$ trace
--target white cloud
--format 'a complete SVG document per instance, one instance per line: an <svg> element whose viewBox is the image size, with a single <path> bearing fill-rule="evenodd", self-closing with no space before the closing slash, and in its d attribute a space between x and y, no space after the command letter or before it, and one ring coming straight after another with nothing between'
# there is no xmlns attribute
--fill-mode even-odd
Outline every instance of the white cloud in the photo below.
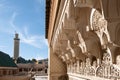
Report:
<svg viewBox="0 0 120 80"><path fill-rule="evenodd" d="M14 22L17 15L17 13L15 12L13 12L12 16L9 22L12 28L16 30L17 30L16 28L16 24L15 26Z"/></svg>
<svg viewBox="0 0 120 80"><path fill-rule="evenodd" d="M15 12L14 12L9 22L10 22L10 24L13 29L13 30L17 31L18 34L19 32L20 39L22 43L28 44L37 48L41 48L45 46L47 46L47 42L44 36L45 35L35 35L29 34L28 26L24 26L22 30L22 27L20 30L14 23L15 19L18 14Z"/></svg>
<svg viewBox="0 0 120 80"><path fill-rule="evenodd" d="M13 11L14 7L11 5L10 5L9 1L5 0L0 0L0 14L3 14L4 12Z"/></svg>
<svg viewBox="0 0 120 80"><path fill-rule="evenodd" d="M34 59L39 60L46 59L43 57L41 57L41 55L39 55Z"/></svg>
<svg viewBox="0 0 120 80"><path fill-rule="evenodd" d="M3 50L8 48L8 46L0 46L0 51L4 51Z"/></svg>
<svg viewBox="0 0 120 80"><path fill-rule="evenodd" d="M44 4L42 3L46 0L35 0L40 4Z"/></svg>
<svg viewBox="0 0 120 80"><path fill-rule="evenodd" d="M42 47L47 45L45 39L43 38L45 37L41 35L39 36L35 35L31 36L32 35L27 35L25 36L24 34L20 33L19 32L20 36L21 42L24 43L31 45L37 48L42 48Z"/></svg>
<svg viewBox="0 0 120 80"><path fill-rule="evenodd" d="M44 11L45 4L45 0L35 0L37 4L35 4L35 10L36 12L40 12L43 13ZM43 8L43 6L44 6L44 7ZM41 17L42 17L42 16L41 15Z"/></svg>
<svg viewBox="0 0 120 80"><path fill-rule="evenodd" d="M0 46L0 48L6 48L8 46Z"/></svg>

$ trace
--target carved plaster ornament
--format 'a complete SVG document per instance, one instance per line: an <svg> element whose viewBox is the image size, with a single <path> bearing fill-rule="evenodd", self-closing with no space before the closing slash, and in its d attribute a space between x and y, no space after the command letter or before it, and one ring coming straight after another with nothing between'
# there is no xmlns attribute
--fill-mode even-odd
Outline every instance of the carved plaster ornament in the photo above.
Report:
<svg viewBox="0 0 120 80"><path fill-rule="evenodd" d="M68 40L68 47L67 50L68 48L71 52L72 54L72 57L75 57L75 53L71 46L70 40Z"/></svg>
<svg viewBox="0 0 120 80"><path fill-rule="evenodd" d="M96 72L96 76L103 77L104 75L104 68L105 67L102 66L98 67Z"/></svg>
<svg viewBox="0 0 120 80"><path fill-rule="evenodd" d="M74 66L75 72L77 72L77 63L75 61Z"/></svg>
<svg viewBox="0 0 120 80"><path fill-rule="evenodd" d="M77 31L78 38L79 42L79 45L77 45L81 48L82 52L83 53L87 52L86 45L84 39L83 39L81 34L80 31Z"/></svg>
<svg viewBox="0 0 120 80"><path fill-rule="evenodd" d="M89 26L86 26L86 31L89 32L90 30Z"/></svg>
<svg viewBox="0 0 120 80"><path fill-rule="evenodd" d="M96 74L97 76L102 77L104 76L108 78L110 77L110 72L111 74L110 70L111 72L110 67L112 64L112 60L111 53L108 47L105 53L103 53L103 58L102 63L98 68Z"/></svg>
<svg viewBox="0 0 120 80"><path fill-rule="evenodd" d="M91 63L90 58L87 58L86 61L86 67L90 67L91 66L90 61Z"/></svg>
<svg viewBox="0 0 120 80"><path fill-rule="evenodd" d="M68 61L69 57L68 54L65 54L65 55Z"/></svg>
<svg viewBox="0 0 120 80"><path fill-rule="evenodd" d="M111 73L110 71L111 77L112 78L116 78L114 77L119 78L120 78L119 75L120 77L120 71L119 67L118 67L114 65L113 65L109 68L111 68Z"/></svg>
<svg viewBox="0 0 120 80"><path fill-rule="evenodd" d="M89 73L89 75L94 76L95 76L95 69L91 67Z"/></svg>
<svg viewBox="0 0 120 80"><path fill-rule="evenodd" d="M110 65L112 62L111 57L109 53L104 53L103 56L103 62L102 60L103 64L104 65Z"/></svg>
<svg viewBox="0 0 120 80"><path fill-rule="evenodd" d="M95 61L97 60L93 61L93 67L96 68L97 66L97 61Z"/></svg>
<svg viewBox="0 0 120 80"><path fill-rule="evenodd" d="M65 61L65 57L63 56L61 56L62 60Z"/></svg>
<svg viewBox="0 0 120 80"><path fill-rule="evenodd" d="M74 70L74 65L71 61L70 65L71 67L71 72L75 71Z"/></svg>
<svg viewBox="0 0 120 80"><path fill-rule="evenodd" d="M102 14L98 11L94 9L93 9L91 13L91 27L93 31L97 34L100 39L101 45L104 45L103 39L102 36L103 38L103 33L105 33L107 37L108 41L108 42L112 43L111 42L109 34L107 27L107 22L104 18L104 15Z"/></svg>
<svg viewBox="0 0 120 80"><path fill-rule="evenodd" d="M83 62L81 62L80 65L81 69L83 66Z"/></svg>
<svg viewBox="0 0 120 80"><path fill-rule="evenodd" d="M82 61L80 64L80 71L79 69L80 74L83 74L84 69L83 65L84 65Z"/></svg>
<svg viewBox="0 0 120 80"><path fill-rule="evenodd" d="M82 69L83 68L85 68L86 64L85 66L85 62L81 62Z"/></svg>
<svg viewBox="0 0 120 80"><path fill-rule="evenodd" d="M80 64L78 59L77 61L77 70L76 68L77 72L79 72Z"/></svg>

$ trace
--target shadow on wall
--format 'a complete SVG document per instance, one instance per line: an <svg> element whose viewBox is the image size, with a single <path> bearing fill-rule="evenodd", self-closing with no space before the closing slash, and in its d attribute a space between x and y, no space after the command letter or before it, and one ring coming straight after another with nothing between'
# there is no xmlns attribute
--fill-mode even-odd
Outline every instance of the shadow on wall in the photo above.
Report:
<svg viewBox="0 0 120 80"><path fill-rule="evenodd" d="M68 75L62 75L57 79L60 80L69 80Z"/></svg>

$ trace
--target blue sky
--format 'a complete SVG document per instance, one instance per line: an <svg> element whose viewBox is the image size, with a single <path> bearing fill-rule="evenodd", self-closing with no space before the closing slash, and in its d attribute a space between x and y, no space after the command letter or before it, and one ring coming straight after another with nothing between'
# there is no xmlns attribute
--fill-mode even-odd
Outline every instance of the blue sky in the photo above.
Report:
<svg viewBox="0 0 120 80"><path fill-rule="evenodd" d="M48 47L47 40L45 38L45 0L0 0L0 51L2 51L8 54L12 57L13 57L13 46L14 48L13 40L15 32L19 33L20 41L20 56L21 56L27 59L31 59L33 58L40 59L47 58L48 56Z"/></svg>

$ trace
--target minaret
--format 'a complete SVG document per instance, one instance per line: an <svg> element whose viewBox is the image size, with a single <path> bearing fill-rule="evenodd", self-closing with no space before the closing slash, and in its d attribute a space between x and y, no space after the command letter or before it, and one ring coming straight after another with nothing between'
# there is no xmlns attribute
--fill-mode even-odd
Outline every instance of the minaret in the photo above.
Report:
<svg viewBox="0 0 120 80"><path fill-rule="evenodd" d="M17 62L17 60L19 56L19 42L20 40L18 36L18 33L15 33L14 44L14 59L16 64Z"/></svg>

